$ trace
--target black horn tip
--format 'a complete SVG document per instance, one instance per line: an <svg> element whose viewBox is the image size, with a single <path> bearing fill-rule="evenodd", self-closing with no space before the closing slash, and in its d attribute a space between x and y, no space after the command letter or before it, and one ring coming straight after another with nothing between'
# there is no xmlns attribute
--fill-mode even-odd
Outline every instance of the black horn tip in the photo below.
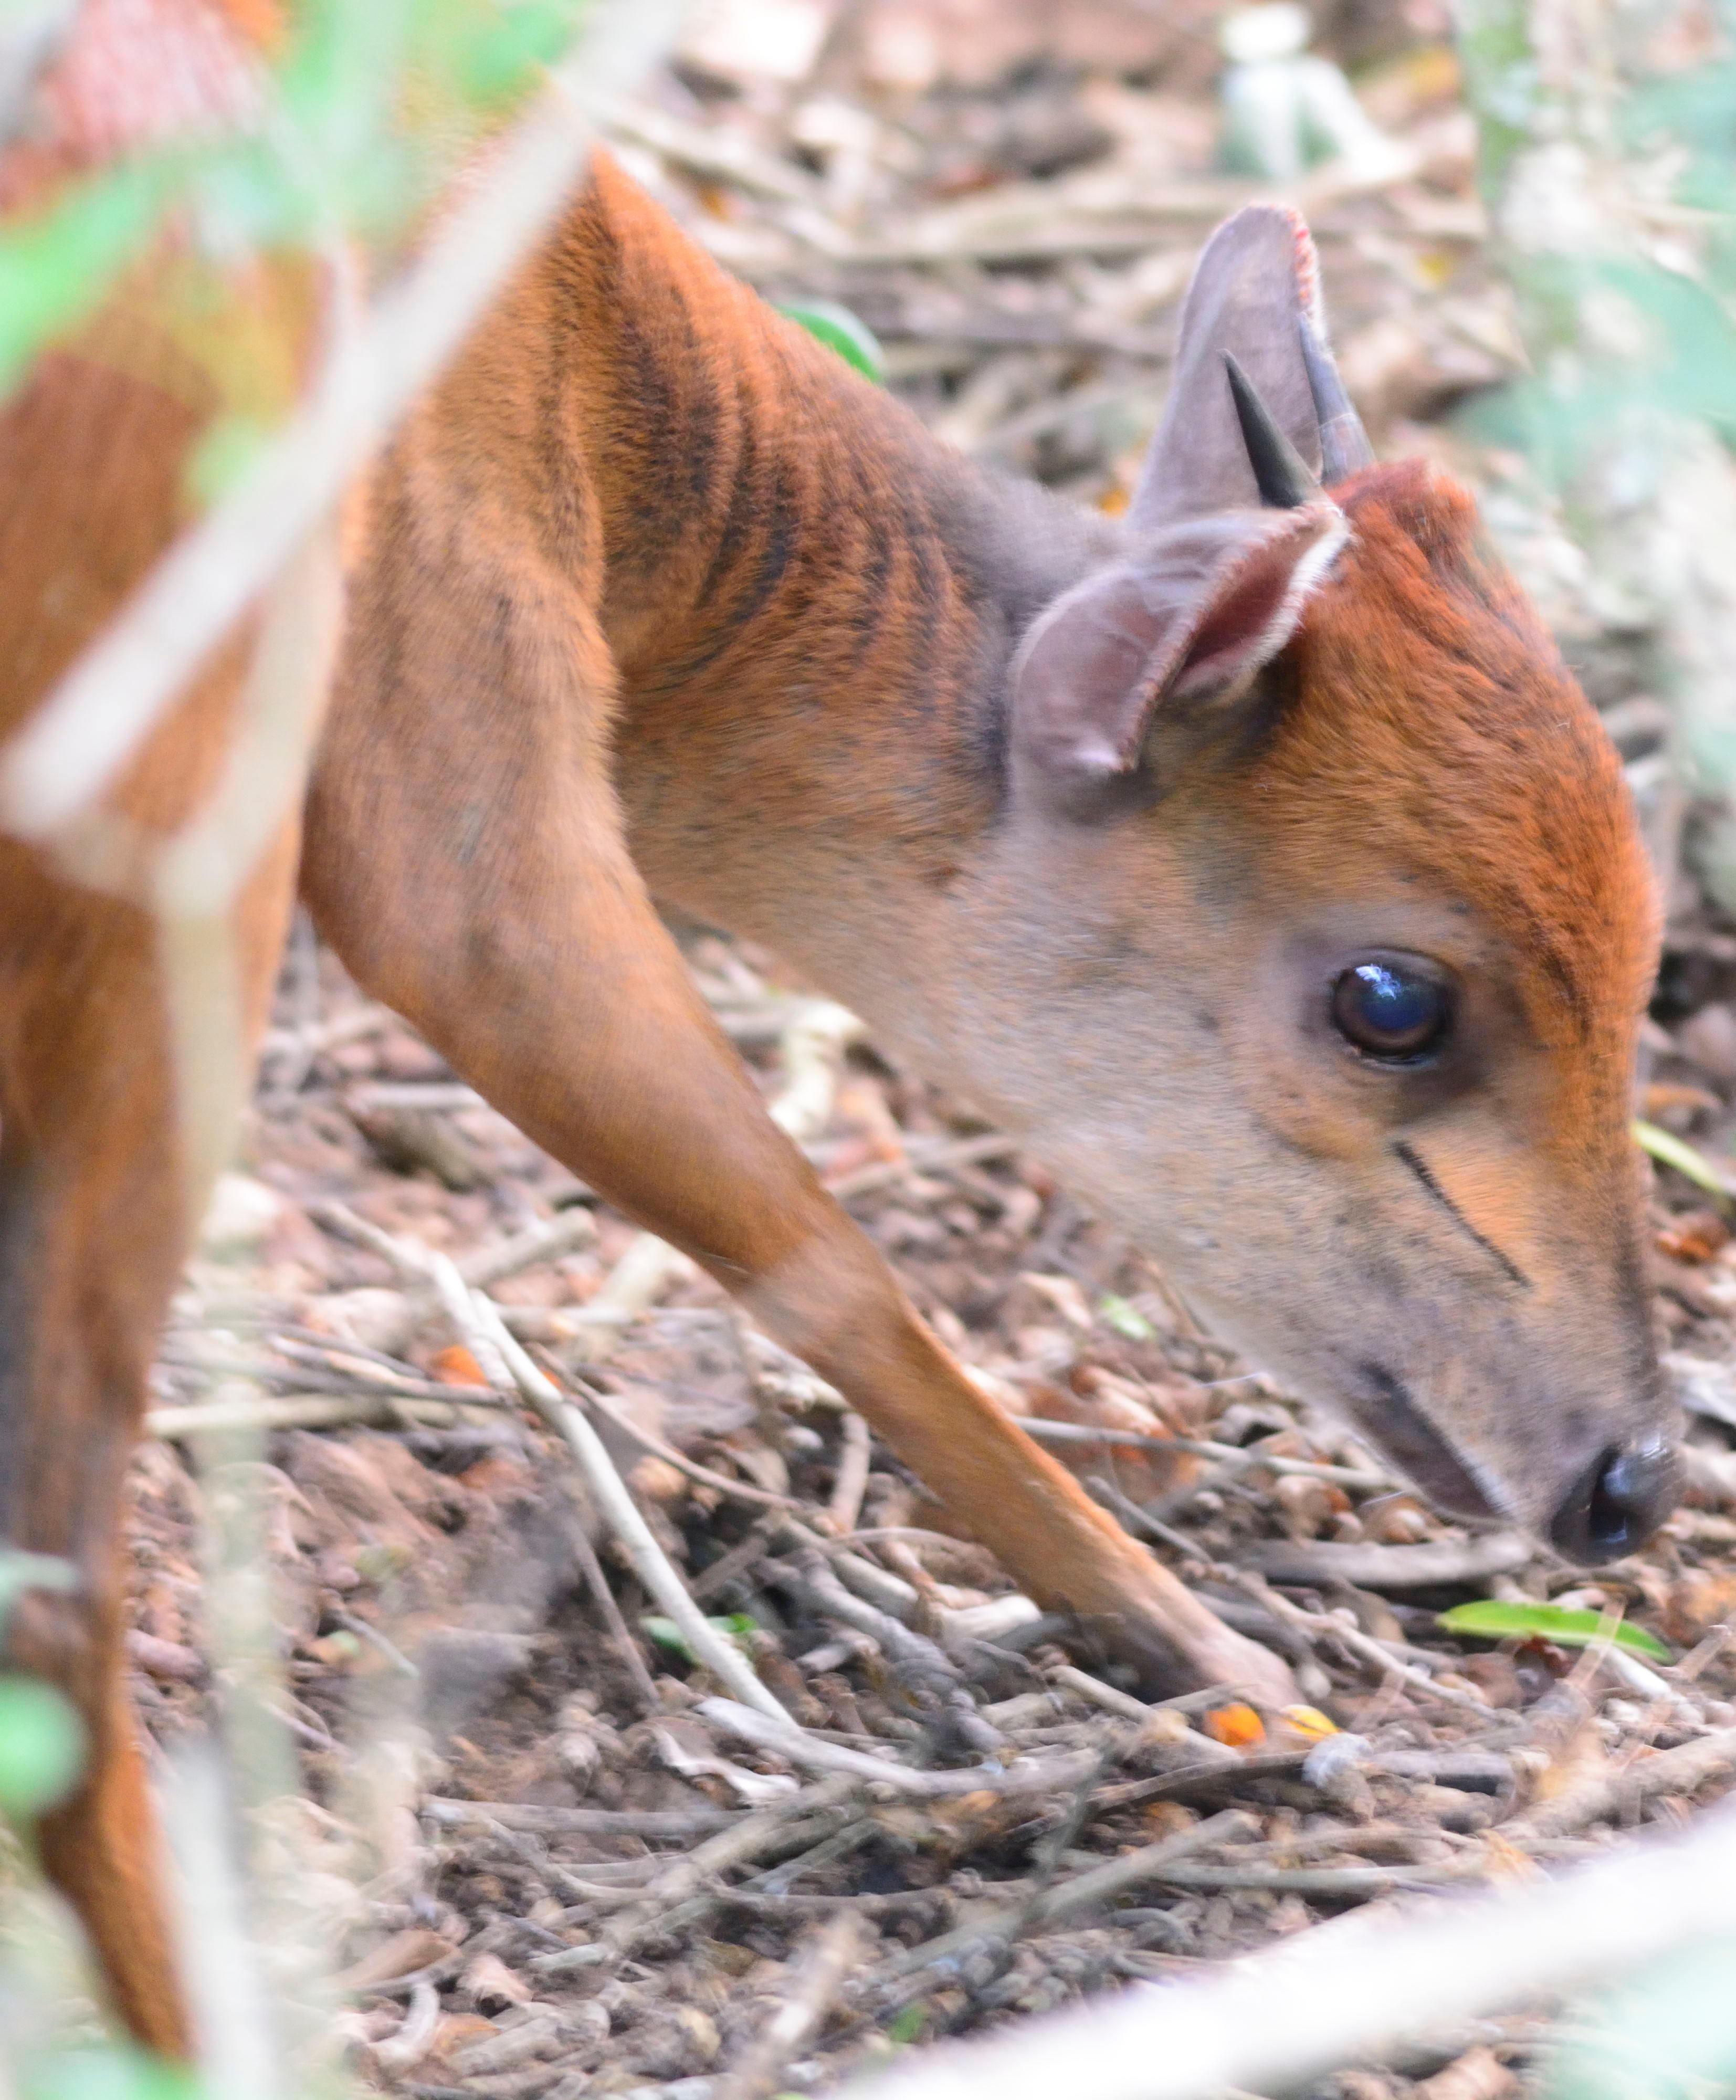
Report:
<svg viewBox="0 0 1736 2100"><path fill-rule="evenodd" d="M1222 354L1246 449L1262 503L1271 508L1297 508L1320 496L1320 483L1296 450L1234 355L1227 350Z"/></svg>

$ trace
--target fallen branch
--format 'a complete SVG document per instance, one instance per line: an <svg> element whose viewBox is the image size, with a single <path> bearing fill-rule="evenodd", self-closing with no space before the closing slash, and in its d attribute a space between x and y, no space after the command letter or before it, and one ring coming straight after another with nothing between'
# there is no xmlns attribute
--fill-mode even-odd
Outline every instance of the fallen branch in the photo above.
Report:
<svg viewBox="0 0 1736 2100"><path fill-rule="evenodd" d="M849 1534L859 1517L870 1466L871 1436L866 1421L852 1409L842 1416L840 1451L827 1513L837 1533Z"/></svg>

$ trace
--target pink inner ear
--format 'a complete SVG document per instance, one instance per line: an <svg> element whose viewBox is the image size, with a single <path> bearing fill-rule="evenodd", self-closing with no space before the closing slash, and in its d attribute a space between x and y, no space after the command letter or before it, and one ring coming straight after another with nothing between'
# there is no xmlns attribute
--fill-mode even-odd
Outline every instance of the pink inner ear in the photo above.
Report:
<svg viewBox="0 0 1736 2100"><path fill-rule="evenodd" d="M1180 673L1170 689L1179 695L1192 688L1236 675L1243 660L1260 660L1262 642L1284 611L1290 582L1289 566L1280 570L1270 562L1262 565L1262 571L1212 608L1194 638Z"/></svg>
<svg viewBox="0 0 1736 2100"><path fill-rule="evenodd" d="M1011 669L1015 762L1042 792L1059 791L1063 803L1135 773L1152 721L1179 700L1205 706L1281 649L1348 529L1336 505L1324 501L1293 510L1247 510L1179 525L1134 545L1123 562L1080 583L1036 622Z"/></svg>
<svg viewBox="0 0 1736 2100"><path fill-rule="evenodd" d="M1167 682L1169 692L1179 698L1232 680L1270 659L1287 639L1308 587L1332 549L1318 555L1323 535L1298 533L1257 549L1237 566L1224 587L1211 598L1183 655L1181 664Z"/></svg>

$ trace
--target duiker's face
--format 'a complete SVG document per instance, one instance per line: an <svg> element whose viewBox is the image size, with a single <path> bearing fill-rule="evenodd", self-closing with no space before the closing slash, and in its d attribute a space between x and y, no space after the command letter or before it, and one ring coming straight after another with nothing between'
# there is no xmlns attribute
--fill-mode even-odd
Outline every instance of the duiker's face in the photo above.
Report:
<svg viewBox="0 0 1736 2100"><path fill-rule="evenodd" d="M1667 1409L1660 1391L1641 1258L1639 1160L1628 1133L1635 1035L1654 955L1650 885L1614 752L1542 641L1496 617L1474 587L1403 550L1377 474L1349 509L1353 538L1289 648L1211 743L1184 753L1151 805L1094 819L1014 813L994 879L1023 892L1024 936L978 1032L988 1072L1046 1157L1165 1264L1215 1328L1304 1394L1340 1412L1445 1510L1519 1520L1581 1560L1631 1550L1668 1507ZM1368 594L1386 593L1391 624L1371 633Z"/></svg>
<svg viewBox="0 0 1736 2100"><path fill-rule="evenodd" d="M1416 464L1360 473L1334 504L1260 480L1266 505L1164 523L1122 565L1051 610L1015 667L1013 791L1002 834L982 867L984 924L1018 929L973 975L980 1085L1067 1178L1161 1260L1218 1329L1304 1394L1339 1412L1445 1510L1521 1522L1581 1560L1632 1551L1668 1511L1675 1480L1644 1275L1640 1162L1628 1132L1637 1032L1656 955L1652 886L1615 752L1510 583L1477 558L1469 499Z"/></svg>

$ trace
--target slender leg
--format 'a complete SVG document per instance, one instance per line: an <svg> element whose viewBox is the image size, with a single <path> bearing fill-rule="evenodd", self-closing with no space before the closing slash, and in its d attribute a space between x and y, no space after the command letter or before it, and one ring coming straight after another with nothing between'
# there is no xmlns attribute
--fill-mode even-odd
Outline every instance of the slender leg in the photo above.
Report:
<svg viewBox="0 0 1736 2100"><path fill-rule="evenodd" d="M154 1824L126 1696L121 1655L119 1530L121 1488L162 1308L172 1288L184 1229L173 1154L165 1059L151 1017L148 931L139 913L97 898L82 911L36 883L35 902L57 935L13 984L0 1114L0 1540L73 1562L82 1579L76 1596L29 1592L12 1616L7 1661L53 1682L82 1713L89 1741L79 1789L41 1825L42 1864L84 1921L126 2025L140 2040L169 2054L185 2054L190 2042L172 1959Z"/></svg>
<svg viewBox="0 0 1736 2100"><path fill-rule="evenodd" d="M187 2052L189 2032L171 1955L155 1828L121 1667L121 1496L161 1323L194 1220L182 1177L156 934L143 910L71 881L59 864L9 840L0 842L0 1543L66 1559L79 1571L77 1594L27 1593L0 1634L0 1665L34 1670L66 1692L84 1717L90 1749L79 1789L41 1825L42 1863L84 1921L122 2015L138 2039L172 2055ZM136 358L50 352L0 413L0 737L10 735L110 618L181 528L184 466L203 412L182 384L166 390L133 369ZM94 880L137 882L136 854L94 849L174 833L203 806L220 776L249 645L244 632L217 652L116 785L104 808L126 827L84 836ZM258 1028L293 894L296 827L289 824L262 856L234 917L239 984Z"/></svg>
<svg viewBox="0 0 1736 2100"><path fill-rule="evenodd" d="M89 1746L78 1789L39 1825L42 1862L86 1928L119 2013L137 2040L170 2056L186 2055L192 2043L171 1945L158 1838L125 1683L121 1645L121 1500L161 1323L186 1246L187 1228L152 926L139 910L59 883L18 849L0 849L0 889L8 904L3 1034L0 1034L0 1542L70 1561L80 1576L77 1593L27 1592L7 1626L3 1665L33 1671L61 1689L83 1717ZM239 919L246 977L257 1015L291 892L291 840L269 856Z"/></svg>
<svg viewBox="0 0 1736 2100"><path fill-rule="evenodd" d="M1237 1680L1284 1699L1296 1696L1283 1664L1227 1628L1102 1514L1067 1474L972 1387L922 1325L870 1242L822 1190L800 1153L770 1121L748 1076L698 998L628 858L606 773L607 656L575 594L471 604L451 576L413 623L386 616L401 600L389 569L373 580L368 649L340 687L310 804L303 884L320 926L359 982L408 1017L487 1097L622 1209L697 1259L791 1348L831 1381L1040 1601L1073 1611L1160 1683Z"/></svg>

